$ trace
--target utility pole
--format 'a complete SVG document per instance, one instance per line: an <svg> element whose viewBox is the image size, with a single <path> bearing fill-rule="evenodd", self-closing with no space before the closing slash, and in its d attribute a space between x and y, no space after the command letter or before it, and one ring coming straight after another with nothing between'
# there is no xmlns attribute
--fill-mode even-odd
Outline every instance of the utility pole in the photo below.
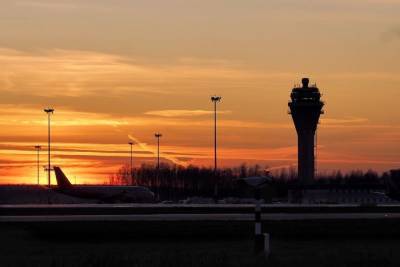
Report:
<svg viewBox="0 0 400 267"><path fill-rule="evenodd" d="M218 190L217 171L217 103L219 103L221 101L222 97L220 96L212 96L211 99L214 105L214 177L215 181L214 194L216 200L217 198L218 194Z"/></svg>
<svg viewBox="0 0 400 267"><path fill-rule="evenodd" d="M48 116L48 170L47 168L48 174L48 186L50 189L51 185L51 139L50 122L50 118L53 113L54 113L54 109L52 108L47 108L43 111L46 112Z"/></svg>
<svg viewBox="0 0 400 267"><path fill-rule="evenodd" d="M160 133L155 133L155 137L157 138L157 170L159 170L160 166L160 139L162 136L162 134Z"/></svg>
<svg viewBox="0 0 400 267"><path fill-rule="evenodd" d="M132 185L133 185L133 142L129 142L128 144L130 145L130 173Z"/></svg>
<svg viewBox="0 0 400 267"><path fill-rule="evenodd" d="M39 168L40 160L39 162L40 158L40 153L41 147L40 145L36 145L35 148L37 152L37 185L40 185L40 166Z"/></svg>
<svg viewBox="0 0 400 267"><path fill-rule="evenodd" d="M155 137L157 138L157 168L156 177L157 193L157 197L158 201L160 199L160 195L161 189L160 190L161 185L160 176L159 171L160 173L160 139L162 136L162 134L160 133L155 133Z"/></svg>

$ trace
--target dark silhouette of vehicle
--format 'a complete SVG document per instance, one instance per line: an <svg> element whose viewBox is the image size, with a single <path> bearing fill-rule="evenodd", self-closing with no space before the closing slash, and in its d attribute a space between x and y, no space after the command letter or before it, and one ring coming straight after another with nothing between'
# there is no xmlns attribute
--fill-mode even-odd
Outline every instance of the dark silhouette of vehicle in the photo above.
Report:
<svg viewBox="0 0 400 267"><path fill-rule="evenodd" d="M92 199L97 200L102 203L150 203L154 202L154 193L149 190L148 188L140 186L93 186L89 185L81 186L72 185L66 176L63 172L60 167L55 166L54 169L58 186L53 189L56 191L67 195L85 199Z"/></svg>
<svg viewBox="0 0 400 267"><path fill-rule="evenodd" d="M400 179L400 170L391 170L390 173L390 175L385 176L384 181L385 181L386 189L386 196L394 200L399 201L400 201L400 187L399 183Z"/></svg>

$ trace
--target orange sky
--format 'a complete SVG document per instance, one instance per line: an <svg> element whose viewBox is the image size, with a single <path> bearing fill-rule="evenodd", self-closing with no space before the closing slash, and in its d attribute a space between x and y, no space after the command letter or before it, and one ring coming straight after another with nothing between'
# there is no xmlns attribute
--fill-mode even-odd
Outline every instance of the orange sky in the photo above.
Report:
<svg viewBox="0 0 400 267"><path fill-rule="evenodd" d="M155 142L154 131L162 132L162 157L171 162L210 166L212 162L212 105L208 98L215 93L223 96L220 107L220 160L224 167L246 162L250 164L259 163L270 167L295 166L297 137L286 107L291 88L303 77L310 77L319 87L326 102L325 112L319 128L318 167L320 171L363 169L387 170L400 167L400 113L398 106L400 95L400 23L398 19L400 0L353 0L319 1L315 0L185 1L97 1L5 0L0 11L0 183L30 183L36 181L36 159L33 147L36 143L46 147L47 123L43 108L49 106L57 109L53 117L54 143L53 162L63 167L68 176L82 183L102 183L122 165L129 162L129 142L132 138L140 144L135 146L135 164L154 161ZM41 160L44 166L46 157L43 150ZM41 171L42 182L46 175Z"/></svg>

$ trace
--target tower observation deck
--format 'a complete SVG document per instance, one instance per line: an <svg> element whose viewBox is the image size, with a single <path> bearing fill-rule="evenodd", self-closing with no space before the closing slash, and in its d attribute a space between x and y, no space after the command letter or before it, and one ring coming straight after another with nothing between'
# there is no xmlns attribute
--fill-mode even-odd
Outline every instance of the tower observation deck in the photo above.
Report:
<svg viewBox="0 0 400 267"><path fill-rule="evenodd" d="M316 86L309 86L309 78L302 78L302 87L294 87L291 94L291 101L288 103L298 136L298 175L302 185L309 185L313 182L315 174L315 169L314 140L320 116L323 112L322 107L323 109L324 104L321 100L321 94L319 90Z"/></svg>

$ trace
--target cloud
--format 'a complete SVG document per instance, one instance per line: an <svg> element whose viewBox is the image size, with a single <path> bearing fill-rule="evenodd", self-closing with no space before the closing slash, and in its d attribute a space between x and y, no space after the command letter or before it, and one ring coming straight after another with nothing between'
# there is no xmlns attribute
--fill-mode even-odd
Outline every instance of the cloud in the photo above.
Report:
<svg viewBox="0 0 400 267"><path fill-rule="evenodd" d="M62 109L56 109L53 115L52 126L111 126L115 127L129 124L128 120L121 117L117 118L107 114L101 114L86 112L82 112L70 110L66 110L61 108ZM42 108L33 108L28 106L0 105L0 125L29 126L40 126L47 125L47 121Z"/></svg>
<svg viewBox="0 0 400 267"><path fill-rule="evenodd" d="M255 83L273 78L284 79L297 76L292 73L267 73L240 67L233 63L218 64L213 61L202 60L200 65L196 59L186 60L178 59L167 64L155 64L145 63L130 57L90 51L65 50L57 49L29 52L4 48L0 48L0 64L4 67L0 74L0 87L2 93L24 94L24 96L36 96L47 98L64 96L69 97L98 96L111 97L115 96L124 97L137 93L149 95L156 94L174 95L179 94L189 95L202 89L206 89L212 84L236 87L242 84L247 86L251 83Z"/></svg>
<svg viewBox="0 0 400 267"><path fill-rule="evenodd" d="M22 7L33 8L37 8L56 9L76 9L80 7L75 3L68 2L60 0L55 1L35 0L36 1L30 0L32 1L20 1L16 2L16 6Z"/></svg>
<svg viewBox="0 0 400 267"><path fill-rule="evenodd" d="M8 69L0 73L0 85L3 91L10 91L14 93L29 91L31 95L46 97L59 96L69 96L74 97L109 92L116 94L128 91L135 92L160 93L163 91L154 88L157 83L148 79L158 72L148 67L136 65L129 63L123 58L118 56L92 52L78 51L52 50L43 52L36 54L7 49L0 49L0 63Z"/></svg>
<svg viewBox="0 0 400 267"><path fill-rule="evenodd" d="M144 114L147 115L158 116L163 117L192 117L199 116L210 115L214 114L214 111L206 110L157 110L153 111L149 111ZM216 113L221 114L230 114L233 112L229 111L219 111Z"/></svg>
<svg viewBox="0 0 400 267"><path fill-rule="evenodd" d="M351 124L362 124L368 122L368 119L366 118L350 117L346 117L344 118L321 118L321 124L326 125L334 125Z"/></svg>
<svg viewBox="0 0 400 267"><path fill-rule="evenodd" d="M156 158L157 154L157 150L154 148L149 146L145 143L141 142L136 138L131 135L128 135L128 138L134 142L136 146L137 146L143 151L151 152ZM185 160L178 159L181 157L177 157L170 154L166 154L162 152L160 152L160 157L170 161L175 164L183 166L187 166L189 161L186 157Z"/></svg>
<svg viewBox="0 0 400 267"><path fill-rule="evenodd" d="M213 120L204 118L194 119L191 117L199 117L213 114L213 111L201 110L162 110L145 112L145 115L152 115L150 116L124 116L112 115L105 113L83 112L55 107L55 111L52 120L52 125L56 127L104 126L111 126L116 128L120 127L143 126L154 126L152 125L183 127L191 126L196 127L208 127L213 125ZM19 105L0 105L0 126L24 126L28 127L43 126L47 126L47 118L44 113L42 108L33 108L29 106ZM237 128L252 128L256 129L271 128L292 128L292 124L280 123L268 123L253 121L238 120L220 119L218 124L222 127ZM219 114L230 114L232 111L220 111Z"/></svg>
<svg viewBox="0 0 400 267"><path fill-rule="evenodd" d="M176 90L167 90L159 88L167 80L173 80L182 77L189 77L207 75L207 69L195 69L187 66L183 67L172 66L167 68L162 66L153 66L136 63L130 59L114 55L86 51L54 50L45 51L37 54L7 49L0 49L0 64L6 67L6 71L0 72L0 87L3 91L24 92L30 91L31 94L45 97L54 96L75 96L94 95L100 93L119 95L129 92L156 93L171 93Z"/></svg>
<svg viewBox="0 0 400 267"><path fill-rule="evenodd" d="M155 125L161 126L180 127L211 127L214 120L201 118L202 116L211 115L214 111L200 110L163 110L149 111L144 114L148 116L121 116L104 113L83 112L65 109L56 107L52 120L53 127L70 127L69 134L73 133L80 127L112 127L116 130L121 130L121 128L138 127L147 127ZM0 105L0 126L4 126L0 131L0 135L6 131L5 127L25 127L33 135L35 134L37 127L42 127L47 125L47 118L41 108L33 108L28 106ZM371 124L367 118L355 117L349 117L339 118L321 118L321 127L328 128L381 128L396 129L400 127L399 125L380 124ZM293 123L268 123L260 121L225 119L221 118L219 121L219 126L225 128L271 129L293 129ZM220 114L231 114L231 111L220 111ZM195 119L192 117L200 117Z"/></svg>
<svg viewBox="0 0 400 267"><path fill-rule="evenodd" d="M17 104L36 105L40 103L52 103L67 109L100 113L133 115L131 114L143 114L168 118L179 117L189 117L205 115L210 111L202 110L163 110L165 99L174 102L177 96L188 99L200 96L206 99L211 92L211 88L220 88L223 93L234 95L234 101L238 101L237 92L248 89L249 97L264 91L266 87L272 86L267 92L273 97L282 97L276 89L291 82L299 74L286 72L271 72L240 65L233 62L220 60L182 59L173 60L166 64L158 64L143 62L134 58L119 55L88 51L65 50L55 49L29 52L12 49L0 48L0 65L4 67L0 73L0 91L2 95L0 103L7 104ZM323 79L329 79L333 80L346 79L358 80L363 79L389 81L397 82L400 78L396 73L325 73L317 74ZM155 105L154 110L150 110L147 104L151 99ZM226 114L231 111L221 111ZM112 105L118 101L119 105Z"/></svg>

